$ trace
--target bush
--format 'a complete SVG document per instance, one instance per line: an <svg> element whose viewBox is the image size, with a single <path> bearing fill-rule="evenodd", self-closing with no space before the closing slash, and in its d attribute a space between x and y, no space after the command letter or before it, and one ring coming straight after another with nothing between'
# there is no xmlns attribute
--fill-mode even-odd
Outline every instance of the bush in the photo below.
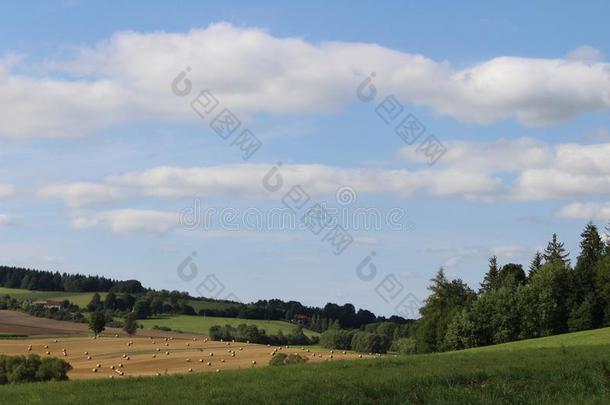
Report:
<svg viewBox="0 0 610 405"><path fill-rule="evenodd" d="M356 331L349 330L333 329L329 329L321 334L319 342L322 347L330 349L335 349L348 350L352 348L352 340L354 335Z"/></svg>
<svg viewBox="0 0 610 405"><path fill-rule="evenodd" d="M0 384L45 381L53 381L68 380L67 374L72 368L70 364L58 358L46 358L42 360L38 355L31 354L27 357L21 356L12 356L0 355Z"/></svg>
<svg viewBox="0 0 610 405"><path fill-rule="evenodd" d="M308 359L301 356L297 354L290 354L288 355L284 353L276 353L269 362L269 365L274 366L279 366L304 363L308 361Z"/></svg>
<svg viewBox="0 0 610 405"><path fill-rule="evenodd" d="M416 354L416 340L413 338L400 338L392 342L390 350L394 352L398 352L400 354Z"/></svg>
<svg viewBox="0 0 610 405"><path fill-rule="evenodd" d="M172 331L172 329L170 327L154 325L154 326L151 328L155 330L168 331Z"/></svg>
<svg viewBox="0 0 610 405"><path fill-rule="evenodd" d="M359 352L368 353L386 353L390 345L391 341L384 335L374 333L362 332L358 332L353 335L351 346L352 350Z"/></svg>

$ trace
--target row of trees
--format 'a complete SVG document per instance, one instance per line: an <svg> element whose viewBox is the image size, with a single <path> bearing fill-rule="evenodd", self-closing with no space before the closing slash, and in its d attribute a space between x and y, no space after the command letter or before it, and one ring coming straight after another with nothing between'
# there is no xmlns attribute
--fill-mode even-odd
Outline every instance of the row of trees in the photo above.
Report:
<svg viewBox="0 0 610 405"><path fill-rule="evenodd" d="M412 332L414 321L402 324L387 321L384 322L365 325L358 329L342 329L338 323L333 324L331 328L321 334L320 339L320 345L326 348L344 350L353 350L366 353L385 353L393 347L395 342L410 336Z"/></svg>
<svg viewBox="0 0 610 405"><path fill-rule="evenodd" d="M5 266L0 266L0 286L8 288L16 288L32 290L53 291L82 292L95 292L93 291L105 292L109 291L131 293L141 293L145 291L140 282L136 280L118 281L103 277L97 276L87 276L79 274L71 274L36 270Z"/></svg>
<svg viewBox="0 0 610 405"><path fill-rule="evenodd" d="M428 352L461 349L601 327L610 325L610 245L604 241L595 225L589 222L581 235L580 252L573 268L568 252L555 233L544 252L536 252L526 273L522 265L511 263L500 266L496 257L490 258L488 269L478 291L474 291L460 279L448 280L441 268L431 282L429 289L431 293L420 310L422 316L416 323L411 335L417 352Z"/></svg>
<svg viewBox="0 0 610 405"><path fill-rule="evenodd" d="M236 327L229 325L222 326L216 325L209 328L209 336L211 340L220 341L220 340L227 341L236 340L234 341L274 345L278 346L287 345L304 345L317 344L319 340L315 337L308 337L303 333L303 328L299 326L291 333L286 335L281 331L273 335L267 335L264 329L259 328L255 325L240 324Z"/></svg>

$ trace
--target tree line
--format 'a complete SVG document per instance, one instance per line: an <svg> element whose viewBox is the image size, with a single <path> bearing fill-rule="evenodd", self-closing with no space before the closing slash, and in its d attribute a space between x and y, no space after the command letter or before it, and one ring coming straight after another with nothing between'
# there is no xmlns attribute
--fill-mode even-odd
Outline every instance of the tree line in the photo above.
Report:
<svg viewBox="0 0 610 405"><path fill-rule="evenodd" d="M459 279L449 280L441 268L431 282L429 295L420 310L421 318L416 322L410 337L416 352L430 352L462 349L609 326L610 322L610 246L607 232L605 242L595 224L589 222L581 234L580 251L573 267L569 254L555 233L543 252L536 252L526 271L521 264L508 263L501 266L495 256L489 258L489 268L476 292Z"/></svg>
<svg viewBox="0 0 610 405"><path fill-rule="evenodd" d="M138 280L134 280L118 281L104 277L96 276L88 276L80 274L73 274L45 271L7 266L0 266L0 286L8 288L47 291L86 292L106 292L111 291L125 293L142 293L146 291Z"/></svg>

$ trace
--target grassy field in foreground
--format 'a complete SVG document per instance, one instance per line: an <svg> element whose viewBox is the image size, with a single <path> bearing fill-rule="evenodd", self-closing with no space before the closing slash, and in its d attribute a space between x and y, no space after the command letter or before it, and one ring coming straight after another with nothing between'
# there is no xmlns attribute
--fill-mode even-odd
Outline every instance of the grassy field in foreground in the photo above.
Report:
<svg viewBox="0 0 610 405"><path fill-rule="evenodd" d="M16 289L0 287L0 295L8 295L18 299L27 298L36 300L43 299L49 299L59 301L68 300L79 307L84 308L91 300L94 294L93 292L79 293L74 293L62 291L33 291L22 289ZM99 294L103 300L107 294L103 292Z"/></svg>
<svg viewBox="0 0 610 405"><path fill-rule="evenodd" d="M0 402L10 404L80 404L84 403L159 404L175 403L250 404L268 403L275 404L327 404L331 403L374 404L585 404L605 404L610 402L610 344L594 345L534 348L515 345L514 350L505 350L507 345L499 349L473 350L440 354L395 357L391 356L373 360L343 361L223 372L162 377L25 384L0 387Z"/></svg>
<svg viewBox="0 0 610 405"><path fill-rule="evenodd" d="M160 316L138 321L139 323L143 324L145 328L150 329L155 325L169 327L173 330L185 332L207 334L211 326L228 324L234 326L245 323L258 325L257 327L265 329L267 334L275 334L280 330L285 334L289 334L295 329L295 325L281 321L274 321L256 320L236 318L210 317L181 315L175 316ZM309 336L318 335L318 333L304 329L304 333Z"/></svg>

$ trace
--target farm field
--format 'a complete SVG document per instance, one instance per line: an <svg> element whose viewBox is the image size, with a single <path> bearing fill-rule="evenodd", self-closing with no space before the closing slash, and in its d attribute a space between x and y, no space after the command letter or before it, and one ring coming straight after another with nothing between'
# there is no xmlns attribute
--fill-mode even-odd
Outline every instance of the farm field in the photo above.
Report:
<svg viewBox="0 0 610 405"><path fill-rule="evenodd" d="M263 345L234 342L216 342L201 338L177 338L111 336L107 335L96 337L68 337L25 339L0 339L0 353L14 355L38 354L42 357L59 357L70 363L74 369L69 374L69 379L86 379L134 376L151 376L195 372L214 372L218 370L241 369L266 366L274 350L283 351L287 353L298 353L306 357L312 362L319 362L327 360L341 360L358 358L355 353L329 352L297 347L270 347ZM27 348L31 345L31 351Z"/></svg>
<svg viewBox="0 0 610 405"><path fill-rule="evenodd" d="M0 287L0 295L8 295L17 298L29 298L34 300L47 299L58 301L68 300L79 307L84 308L88 304L95 293L94 292L78 293L74 293L62 291L33 291L22 289L16 289ZM102 300L106 297L107 293L100 293Z"/></svg>
<svg viewBox="0 0 610 405"><path fill-rule="evenodd" d="M610 400L610 343L607 339L610 329L604 329L584 334L580 333L536 340L535 345L528 341L477 349L446 353L395 357L391 355L382 358L357 361L335 361L301 365L242 370L230 370L202 375L179 375L148 378L121 378L85 381L41 383L5 386L0 387L0 398L7 403L50 404L66 404L97 403L101 397L106 403L115 401L122 404L209 403L329 404L334 403L375 404L383 403L394 404L511 404L607 404ZM558 338L562 343L554 342Z"/></svg>
<svg viewBox="0 0 610 405"><path fill-rule="evenodd" d="M257 320L236 318L210 317L184 315L168 316L160 316L138 321L146 328L151 330L154 325L170 327L173 330L207 335L210 327L216 325L227 325L236 326L244 323L257 325L257 327L265 329L267 334L275 334L281 331L285 334L290 333L297 327L291 323L280 321L275 321ZM319 336L317 332L304 329L304 333L308 336Z"/></svg>

